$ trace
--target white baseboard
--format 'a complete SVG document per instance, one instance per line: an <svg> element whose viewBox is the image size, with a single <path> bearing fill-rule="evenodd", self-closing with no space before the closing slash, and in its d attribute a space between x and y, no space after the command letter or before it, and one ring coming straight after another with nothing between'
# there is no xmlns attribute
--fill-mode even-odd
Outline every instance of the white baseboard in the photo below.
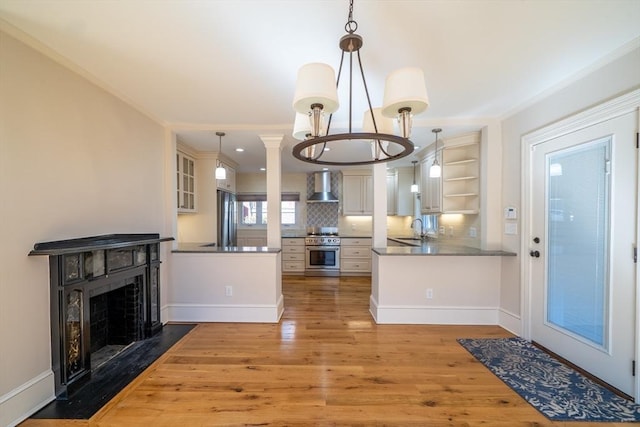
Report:
<svg viewBox="0 0 640 427"><path fill-rule="evenodd" d="M520 316L503 309L499 309L499 319L498 323L501 327L518 336L521 336L522 325Z"/></svg>
<svg viewBox="0 0 640 427"><path fill-rule="evenodd" d="M54 388L54 376L52 370L47 370L31 380L0 397L0 425L5 426L15 426L23 421L55 399Z"/></svg>
<svg viewBox="0 0 640 427"><path fill-rule="evenodd" d="M277 323L284 312L283 299L281 298L277 305L227 305L205 304L171 304L167 305L167 321L182 322L233 322L256 323Z"/></svg>
<svg viewBox="0 0 640 427"><path fill-rule="evenodd" d="M371 297L370 302L370 311L377 324L433 324L456 325L498 325L498 308L476 307L441 307L419 306L379 306L375 300Z"/></svg>

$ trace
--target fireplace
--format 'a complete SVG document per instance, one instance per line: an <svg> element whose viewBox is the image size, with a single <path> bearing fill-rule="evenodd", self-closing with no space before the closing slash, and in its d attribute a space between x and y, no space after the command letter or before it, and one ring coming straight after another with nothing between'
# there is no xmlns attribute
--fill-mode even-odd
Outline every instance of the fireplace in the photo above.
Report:
<svg viewBox="0 0 640 427"><path fill-rule="evenodd" d="M37 243L29 255L49 255L51 296L52 369L55 377L55 392L58 399L66 399L89 380L92 372L128 346L138 341L149 338L161 330L160 312L159 271L160 267L159 243L173 238L160 238L158 234L128 234L90 237L53 242Z"/></svg>

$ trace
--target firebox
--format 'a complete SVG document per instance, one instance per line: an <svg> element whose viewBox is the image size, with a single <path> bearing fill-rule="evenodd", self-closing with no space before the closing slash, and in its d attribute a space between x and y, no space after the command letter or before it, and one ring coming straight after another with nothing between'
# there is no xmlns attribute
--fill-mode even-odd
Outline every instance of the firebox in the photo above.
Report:
<svg viewBox="0 0 640 427"><path fill-rule="evenodd" d="M52 369L55 377L55 392L58 399L67 399L91 377L91 372L134 342L151 337L161 329L160 311L159 272L160 266L159 243L173 238L160 238L158 234L127 234L101 236L42 243L37 243L29 255L49 255L51 296Z"/></svg>

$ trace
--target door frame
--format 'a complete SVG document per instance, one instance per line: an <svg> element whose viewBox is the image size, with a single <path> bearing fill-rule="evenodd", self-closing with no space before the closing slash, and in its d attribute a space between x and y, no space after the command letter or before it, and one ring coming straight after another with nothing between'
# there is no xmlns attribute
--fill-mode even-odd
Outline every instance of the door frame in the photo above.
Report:
<svg viewBox="0 0 640 427"><path fill-rule="evenodd" d="M520 274L521 290L521 325L522 337L531 342L532 309L531 284L531 266L532 258L528 256L531 245L532 233L531 228L532 210L531 193L533 162L532 150L537 145L591 126L635 111L640 122L640 115L637 111L640 107L640 88L539 129L522 136L521 141L521 193L522 221ZM635 285L636 289L635 348L635 360L640 364L640 267L636 263L636 272ZM640 372L636 372L634 387L636 403L640 403ZM636 245L640 244L640 200L638 200L638 208L636 220ZM638 188L640 188L640 163L636 177Z"/></svg>

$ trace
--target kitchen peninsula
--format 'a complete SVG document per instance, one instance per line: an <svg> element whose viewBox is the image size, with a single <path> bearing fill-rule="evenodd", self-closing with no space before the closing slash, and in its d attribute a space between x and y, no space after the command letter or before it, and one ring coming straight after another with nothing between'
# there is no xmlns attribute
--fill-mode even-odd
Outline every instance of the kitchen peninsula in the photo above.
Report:
<svg viewBox="0 0 640 427"><path fill-rule="evenodd" d="M390 238L391 242L400 242L403 246L390 246L386 248L373 248L372 271L372 290L370 300L370 311L377 323L400 324L499 324L509 320L510 313L500 312L500 281L503 262L516 262L516 253L497 250L487 250L441 243L431 240L417 240L407 243L403 240Z"/></svg>
<svg viewBox="0 0 640 427"><path fill-rule="evenodd" d="M281 249L264 247L219 247L212 245L189 243L181 243L172 251L171 280L174 285L167 291L166 318L179 322L262 322L269 323L278 322L284 310L281 277Z"/></svg>

